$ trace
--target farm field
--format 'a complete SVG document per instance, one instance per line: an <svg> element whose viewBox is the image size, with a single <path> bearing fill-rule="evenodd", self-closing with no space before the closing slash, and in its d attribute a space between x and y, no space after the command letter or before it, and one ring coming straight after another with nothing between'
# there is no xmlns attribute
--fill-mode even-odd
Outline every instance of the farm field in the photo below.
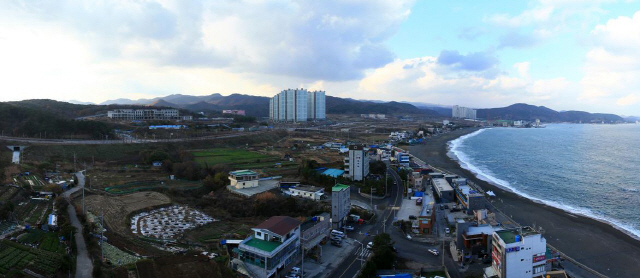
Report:
<svg viewBox="0 0 640 278"><path fill-rule="evenodd" d="M137 193L122 195L115 197L99 195L90 195L85 198L85 203L86 209L95 215L99 215L103 211L106 226L116 233L123 235L129 235L128 216L133 212L147 208L163 205L170 204L172 200L167 196L157 192L139 192ZM81 205L80 200L76 200L76 205Z"/></svg>
<svg viewBox="0 0 640 278"><path fill-rule="evenodd" d="M186 190L195 189L202 187L202 183L198 181L174 180L151 180L147 181L143 181L131 182L120 185L112 186L105 188L105 191L114 194L124 194L131 193L139 191L157 189L161 188L170 189Z"/></svg>
<svg viewBox="0 0 640 278"><path fill-rule="evenodd" d="M61 265L62 259L62 255L58 253L35 249L16 243L5 240L0 242L0 274L4 275L11 271L28 269L41 274L48 275L52 275L57 272Z"/></svg>
<svg viewBox="0 0 640 278"><path fill-rule="evenodd" d="M28 224L35 225L39 224L48 216L44 215L48 212L51 205L50 201L43 200L30 200L20 204L15 208L17 217Z"/></svg>
<svg viewBox="0 0 640 278"><path fill-rule="evenodd" d="M18 236L17 241L24 244L35 246L39 249L52 252L64 253L66 249L64 244L61 243L59 239L59 233L53 232L45 232L41 230L37 229L32 229Z"/></svg>
<svg viewBox="0 0 640 278"><path fill-rule="evenodd" d="M218 222L211 223L187 232L186 237L191 240L199 242L204 244L215 243L217 244L221 239L230 239L234 238L239 239L243 239L251 233L251 228L260 223L257 221L249 221L245 223L233 221L216 221Z"/></svg>
<svg viewBox="0 0 640 278"><path fill-rule="evenodd" d="M226 164L235 169L245 169L243 168L251 169L275 167L276 163L281 163L282 167L292 163L288 162L282 162L279 157L259 153L240 149L219 148L221 149L211 149L195 151L192 152L196 162L203 166L206 165L211 166L219 164Z"/></svg>
<svg viewBox="0 0 640 278"><path fill-rule="evenodd" d="M136 256L123 251L112 245L104 241L103 246L104 256L107 261L116 266L120 266L134 263L140 259L140 258Z"/></svg>

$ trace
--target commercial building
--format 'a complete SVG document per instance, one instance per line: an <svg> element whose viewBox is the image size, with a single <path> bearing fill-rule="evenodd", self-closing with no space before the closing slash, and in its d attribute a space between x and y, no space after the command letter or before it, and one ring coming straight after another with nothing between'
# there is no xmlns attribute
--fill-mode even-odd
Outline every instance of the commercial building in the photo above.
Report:
<svg viewBox="0 0 640 278"><path fill-rule="evenodd" d="M257 173L253 171L249 170L236 170L238 171L233 171L229 173L229 179L232 184L229 185L237 189L242 189L247 188L258 187L259 183L259 177Z"/></svg>
<svg viewBox="0 0 640 278"><path fill-rule="evenodd" d="M452 179L454 185L456 200L461 206L464 209L469 213L473 212L475 210L483 209L485 205L483 195L468 185L467 184L467 180L463 178Z"/></svg>
<svg viewBox="0 0 640 278"><path fill-rule="evenodd" d="M325 102L326 96L325 91L312 91L308 93L307 104L307 116L309 120L326 120L326 109Z"/></svg>
<svg viewBox="0 0 640 278"><path fill-rule="evenodd" d="M179 110L175 109L115 109L117 110L108 111L107 114L108 118L116 120L192 120L192 116L180 116Z"/></svg>
<svg viewBox="0 0 640 278"><path fill-rule="evenodd" d="M462 251L465 257L477 258L481 258L486 255L490 255L492 251L492 243L493 233L496 231L504 230L500 225L494 226L487 224L478 224L474 222L458 222L456 225L457 241L456 239L457 248Z"/></svg>
<svg viewBox="0 0 640 278"><path fill-rule="evenodd" d="M463 107L456 105L455 104L452 108L452 118L474 119L478 118L476 116L477 112L476 110L471 108Z"/></svg>
<svg viewBox="0 0 640 278"><path fill-rule="evenodd" d="M293 218L286 216L273 216L252 229L254 234L241 242L238 248L234 250L236 256L235 264L235 269L239 263L249 272L248 275L252 277L270 277L274 275L278 269L282 269L296 260L300 246L300 228L301 222Z"/></svg>
<svg viewBox="0 0 640 278"><path fill-rule="evenodd" d="M290 192L292 196L296 196L313 200L320 200L325 197L324 190L324 188L306 185L302 185L290 188L289 187L289 192Z"/></svg>
<svg viewBox="0 0 640 278"><path fill-rule="evenodd" d="M344 162L345 168L344 176L352 180L359 181L363 180L369 173L369 158L368 151L366 150L364 145L350 145L349 147L348 156L344 158Z"/></svg>
<svg viewBox="0 0 640 278"><path fill-rule="evenodd" d="M432 233L433 225L435 221L435 212L434 210L435 206L435 202L432 196L428 194L424 194L422 198L422 207L419 215L412 225L413 228L418 230L418 233L424 234L428 234Z"/></svg>
<svg viewBox="0 0 640 278"><path fill-rule="evenodd" d="M327 213L323 213L321 214L310 218L303 222L301 226L302 234L301 239L301 243L303 250L306 254L310 251L314 250L325 239L329 236L331 229L330 215ZM317 250L320 252L315 252L319 261L322 254L321 250Z"/></svg>
<svg viewBox="0 0 640 278"><path fill-rule="evenodd" d="M410 163L410 156L408 153L400 152L396 152L396 160L399 166L402 166L409 167Z"/></svg>
<svg viewBox="0 0 640 278"><path fill-rule="evenodd" d="M544 277L546 270L546 240L540 233L529 227L521 227L521 228L498 231L494 232L492 236L492 266L485 269L484 277L513 278L523 278Z"/></svg>
<svg viewBox="0 0 640 278"><path fill-rule="evenodd" d="M454 200L454 191L453 189L447 180L443 178L432 178L432 185L437 196L442 200L449 202Z"/></svg>
<svg viewBox="0 0 640 278"><path fill-rule="evenodd" d="M350 195L350 187L346 185L340 184L336 184L332 189L332 212L331 216L332 222L332 227L335 229L339 229L343 227L346 223L347 217L350 211L351 204Z"/></svg>
<svg viewBox="0 0 640 278"><path fill-rule="evenodd" d="M239 115L243 116L246 115L245 112L245 110L223 110L222 113L223 114Z"/></svg>
<svg viewBox="0 0 640 278"><path fill-rule="evenodd" d="M325 91L314 91L310 92L305 89L287 89L271 98L269 104L269 116L272 121L291 122L303 122L309 120L323 120L326 118Z"/></svg>

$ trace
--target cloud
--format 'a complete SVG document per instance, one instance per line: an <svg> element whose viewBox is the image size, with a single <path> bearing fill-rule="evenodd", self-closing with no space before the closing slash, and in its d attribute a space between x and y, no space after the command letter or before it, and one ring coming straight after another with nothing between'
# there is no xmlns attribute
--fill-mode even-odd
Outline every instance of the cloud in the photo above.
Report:
<svg viewBox="0 0 640 278"><path fill-rule="evenodd" d="M529 48L534 46L538 44L540 40L533 34L524 34L514 31L505 34L505 35L501 36L499 40L499 44L498 48L505 48L509 47L514 48Z"/></svg>
<svg viewBox="0 0 640 278"><path fill-rule="evenodd" d="M381 66L394 60L394 55L385 44L408 16L414 0L337 1L255 1L251 0L195 1L166 0L160 1L102 1L78 3L64 0L53 2L11 2L0 4L0 17L12 16L16 22L28 22L38 26L57 25L77 39L88 45L97 61L112 61L127 60L163 66L223 68L236 72L247 72L293 76L308 79L345 80L362 78L364 71Z"/></svg>
<svg viewBox="0 0 640 278"><path fill-rule="evenodd" d="M515 69L520 71L520 76L511 76L507 73L501 73L491 79L480 75L473 75L443 74L442 67L449 67L440 63L440 57L425 57L402 60L397 60L371 72L360 82L357 91L359 95L365 95L369 98L388 99L393 95L393 100L453 104L457 104L475 107L498 107L520 102L525 102L564 108L571 107L571 103L565 103L564 100L571 99L574 85L563 78L532 80L527 75L530 62L524 62L513 65Z"/></svg>
<svg viewBox="0 0 640 278"><path fill-rule="evenodd" d="M535 8L526 10L520 14L515 16L511 16L507 14L496 14L488 17L486 20L493 23L497 25L509 27L518 27L538 23L547 21L550 18L554 11L554 6L543 6Z"/></svg>
<svg viewBox="0 0 640 278"><path fill-rule="evenodd" d="M484 71L493 68L495 68L499 61L498 60L493 53L487 52L476 52L463 55L456 51L443 50L440 54L437 59L437 64L448 66L453 68L457 70L474 71Z"/></svg>
<svg viewBox="0 0 640 278"><path fill-rule="evenodd" d="M631 17L618 17L610 20L604 24L596 26L591 33L593 41L593 48L588 51L584 68L585 74L581 80L582 92L579 98L582 102L604 106L623 108L636 104L639 100L637 92L640 88L640 59L637 55L640 51L640 10Z"/></svg>

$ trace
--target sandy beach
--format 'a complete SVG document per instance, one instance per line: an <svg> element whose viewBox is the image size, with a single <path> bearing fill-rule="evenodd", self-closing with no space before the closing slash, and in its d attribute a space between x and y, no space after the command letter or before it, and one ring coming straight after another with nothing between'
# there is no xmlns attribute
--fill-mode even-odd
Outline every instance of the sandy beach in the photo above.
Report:
<svg viewBox="0 0 640 278"><path fill-rule="evenodd" d="M472 132L477 129L467 129L456 131L429 139L425 145L418 145L409 147L409 152L427 163L473 180L485 190L493 190L497 196L493 204L522 225L530 225L535 224L544 228L547 242L574 259L609 277L640 277L640 242L632 237L608 224L586 217L569 213L559 209L535 202L490 184L477 178L473 173L461 168L458 163L447 155L447 142Z"/></svg>

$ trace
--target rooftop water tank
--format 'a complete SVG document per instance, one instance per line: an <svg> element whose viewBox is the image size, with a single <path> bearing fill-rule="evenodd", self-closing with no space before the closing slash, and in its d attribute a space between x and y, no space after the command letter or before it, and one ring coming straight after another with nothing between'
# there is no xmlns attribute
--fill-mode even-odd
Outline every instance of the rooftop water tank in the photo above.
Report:
<svg viewBox="0 0 640 278"><path fill-rule="evenodd" d="M520 235L516 235L515 238L515 242L520 242L521 240L521 236Z"/></svg>

